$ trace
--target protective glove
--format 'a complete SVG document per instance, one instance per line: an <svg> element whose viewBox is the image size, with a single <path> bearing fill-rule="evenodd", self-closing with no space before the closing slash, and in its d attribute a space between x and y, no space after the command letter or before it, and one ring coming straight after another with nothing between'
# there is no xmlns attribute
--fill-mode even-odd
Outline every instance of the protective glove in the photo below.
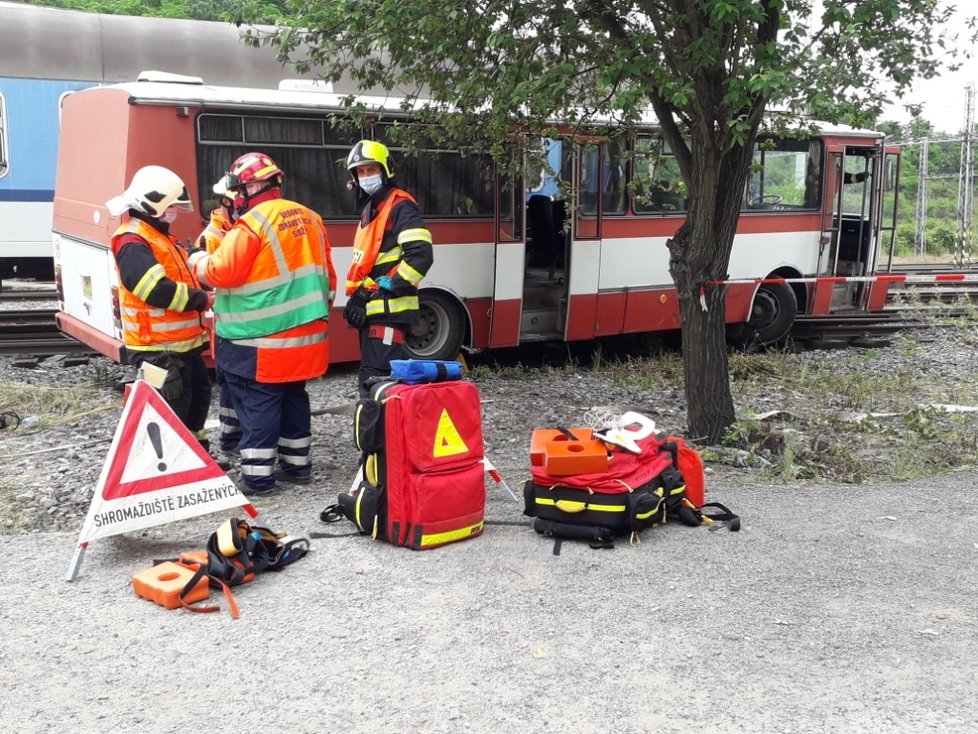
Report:
<svg viewBox="0 0 978 734"><path fill-rule="evenodd" d="M376 281L379 288L393 293L394 289L392 279L390 276L380 276Z"/></svg>
<svg viewBox="0 0 978 734"><path fill-rule="evenodd" d="M356 329L360 329L366 324L366 304L368 299L368 295L362 288L358 288L349 298L344 310L344 318L350 326Z"/></svg>

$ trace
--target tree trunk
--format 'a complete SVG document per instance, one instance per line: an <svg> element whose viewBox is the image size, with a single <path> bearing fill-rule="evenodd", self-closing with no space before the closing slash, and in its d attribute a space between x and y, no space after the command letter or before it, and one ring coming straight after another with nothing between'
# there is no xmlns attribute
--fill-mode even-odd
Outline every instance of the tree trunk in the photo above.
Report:
<svg viewBox="0 0 978 734"><path fill-rule="evenodd" d="M691 147L688 214L686 221L667 243L670 251L670 271L677 289L681 316L685 390L690 438L711 443L719 442L736 417L729 382L729 365L725 331L725 288L707 284L725 280L753 149L753 134L741 145L734 145L721 156L714 154L719 147L708 135L698 141L694 135Z"/></svg>
<svg viewBox="0 0 978 734"><path fill-rule="evenodd" d="M704 273L692 273L687 260L671 259L670 271L677 287L682 325L682 347L689 433L691 439L713 444L718 442L736 418L729 383L729 366L725 332L725 288L710 287L701 290L698 284L707 279ZM688 248L691 229L687 221L668 243L671 251ZM701 302L701 293L706 305L705 311Z"/></svg>

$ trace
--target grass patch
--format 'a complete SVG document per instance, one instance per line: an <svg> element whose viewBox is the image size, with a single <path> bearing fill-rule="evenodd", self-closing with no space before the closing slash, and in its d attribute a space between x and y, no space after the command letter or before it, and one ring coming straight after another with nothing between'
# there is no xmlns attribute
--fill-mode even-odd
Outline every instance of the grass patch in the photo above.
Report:
<svg viewBox="0 0 978 734"><path fill-rule="evenodd" d="M35 430L44 426L58 425L69 422L94 410L103 410L117 405L99 405L102 391L95 387L53 387L14 383L0 384L0 412L17 414L21 421L29 417L34 418L33 425L28 428L22 427L18 430Z"/></svg>

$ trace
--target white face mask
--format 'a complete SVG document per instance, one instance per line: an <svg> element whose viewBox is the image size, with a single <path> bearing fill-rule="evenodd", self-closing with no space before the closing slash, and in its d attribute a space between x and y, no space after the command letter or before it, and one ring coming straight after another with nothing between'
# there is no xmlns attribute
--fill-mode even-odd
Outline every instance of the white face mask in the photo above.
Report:
<svg viewBox="0 0 978 734"><path fill-rule="evenodd" d="M381 174L377 174L364 177L358 179L359 186L364 190L366 194L371 195L381 188L383 184L383 179Z"/></svg>
<svg viewBox="0 0 978 734"><path fill-rule="evenodd" d="M159 216L160 221L169 224L173 223L177 217L179 212L176 208L172 207L166 209L163 214Z"/></svg>

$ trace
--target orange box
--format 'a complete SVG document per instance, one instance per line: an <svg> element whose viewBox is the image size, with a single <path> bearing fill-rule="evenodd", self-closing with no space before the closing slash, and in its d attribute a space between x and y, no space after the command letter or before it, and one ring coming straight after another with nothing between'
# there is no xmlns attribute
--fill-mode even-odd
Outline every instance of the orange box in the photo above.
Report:
<svg viewBox="0 0 978 734"><path fill-rule="evenodd" d="M136 594L169 609L173 609L181 606L179 595L194 575L193 571L170 561L167 561L135 574L132 578L132 584ZM207 576L202 576L194 587L185 597L185 601L189 604L206 599L209 594L209 585Z"/></svg>
<svg viewBox="0 0 978 734"><path fill-rule="evenodd" d="M564 442L572 440L560 431L555 429L537 429L533 431L531 441L530 456L531 466L545 466L545 449L547 444L551 442ZM580 441L591 441L593 432L588 428L570 428L569 431Z"/></svg>
<svg viewBox="0 0 978 734"><path fill-rule="evenodd" d="M565 476L607 471L608 461L607 448L603 442L593 438L591 428L570 428L569 431L579 440L572 440L561 431L553 429L537 429L532 434L530 455L531 465L543 467L547 473L553 476Z"/></svg>
<svg viewBox="0 0 978 734"><path fill-rule="evenodd" d="M563 476L594 473L606 471L608 467L608 453L605 444L599 440L579 441L559 441L555 440L545 444L545 455L544 466L547 473L552 476Z"/></svg>

